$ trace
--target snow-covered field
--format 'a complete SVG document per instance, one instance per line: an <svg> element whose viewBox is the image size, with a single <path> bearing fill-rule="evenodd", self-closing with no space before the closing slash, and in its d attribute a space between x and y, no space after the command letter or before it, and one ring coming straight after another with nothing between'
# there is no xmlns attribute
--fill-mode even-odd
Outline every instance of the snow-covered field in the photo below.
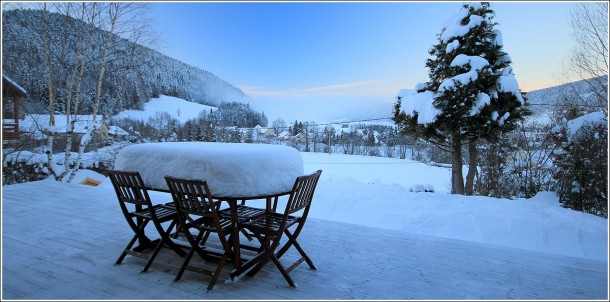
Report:
<svg viewBox="0 0 610 302"><path fill-rule="evenodd" d="M408 232L543 252L595 260L608 261L608 221L602 218L562 208L554 194L545 191L530 199L513 200L482 197L468 197L448 194L451 169L429 166L417 161L360 156L316 153L302 153L305 174L319 169L323 170L311 210L310 217ZM111 183L100 175L90 171L80 173L78 179L92 178L102 180L99 190L107 190L106 196L113 196ZM38 182L41 187L52 187L57 184L51 180ZM434 188L434 193L417 192L418 188Z"/></svg>
<svg viewBox="0 0 610 302"><path fill-rule="evenodd" d="M208 113L212 110L214 111L218 108L188 101L180 98L163 95L160 95L159 98L152 99L144 104L144 110L126 110L112 117L118 120L128 118L135 120L148 121L148 119L153 117L157 114L166 113L175 118L180 122L183 123L189 120L198 118L201 112Z"/></svg>
<svg viewBox="0 0 610 302"><path fill-rule="evenodd" d="M583 258L608 261L608 221L602 218L567 209L561 207L555 193L543 192L530 199L510 200L476 196L470 197L448 194L450 186L450 169L429 166L416 161L372 157L314 153L302 153L306 173L318 169L323 170L310 217L398 230L441 237L458 239ZM421 186L434 187L435 193L412 192L412 188Z"/></svg>

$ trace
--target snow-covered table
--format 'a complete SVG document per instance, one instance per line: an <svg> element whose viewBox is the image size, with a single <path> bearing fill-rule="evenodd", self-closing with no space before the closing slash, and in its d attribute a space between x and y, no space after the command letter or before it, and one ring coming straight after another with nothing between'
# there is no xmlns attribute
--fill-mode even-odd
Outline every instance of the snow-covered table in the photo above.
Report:
<svg viewBox="0 0 610 302"><path fill-rule="evenodd" d="M115 169L129 171L139 171L146 186L150 188L164 190L168 190L164 177L167 175L179 178L192 179L202 179L207 181L213 196L243 197L264 196L290 191L296 178L304 174L302 155L295 149L290 147L278 145L231 143L188 142L165 142L163 143L149 143L132 145L124 148L118 153L115 163Z"/></svg>
<svg viewBox="0 0 610 302"><path fill-rule="evenodd" d="M304 175L302 155L295 149L288 146L255 144L191 142L170 142L168 143L151 143L132 145L124 148L118 153L115 163L115 170L132 171L138 171L147 187L154 190L168 191L165 175L187 179L201 179L206 180L213 196L229 203L231 209L234 226L233 231L233 246L240 247L239 230L237 226L237 200L266 199L267 210L271 210L271 201L274 197L276 204L278 196L289 195L297 177ZM236 248L233 254L233 261L236 268L241 266L240 248Z"/></svg>

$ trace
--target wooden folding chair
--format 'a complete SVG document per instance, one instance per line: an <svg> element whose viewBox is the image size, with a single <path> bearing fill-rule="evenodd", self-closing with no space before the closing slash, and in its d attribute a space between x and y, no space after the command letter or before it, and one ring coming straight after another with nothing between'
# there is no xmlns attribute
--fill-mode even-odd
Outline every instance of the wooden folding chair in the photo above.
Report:
<svg viewBox="0 0 610 302"><path fill-rule="evenodd" d="M178 273L175 278L175 282L179 280L186 269L195 251L206 261L211 260L208 254L202 247L207 240L210 233L217 233L220 242L224 251L218 264L207 287L208 291L212 289L220 274L227 260L231 255L231 247L226 236L230 236L233 229L233 225L231 219L219 215L219 202L214 202L212 195L206 181L200 180L190 180L182 179L166 176L165 178L174 201L180 225L183 232L190 244L191 248ZM203 272L207 271L191 267L192 270Z"/></svg>
<svg viewBox="0 0 610 302"><path fill-rule="evenodd" d="M251 231L261 244L261 252L256 256L242 265L239 270L234 270L231 274L232 278L241 274L254 266L247 274L249 276L254 276L267 262L272 261L290 285L296 287L294 282L289 273L304 261L308 264L311 269L317 269L312 261L298 243L297 238L301 232L306 221L317 184L322 171L318 170L317 172L304 176L297 177L285 209L284 213L267 212L262 216L241 224L241 227ZM286 267L279 262L279 258L293 245L302 257L288 267ZM279 245L284 234L288 241L276 252ZM293 214L302 211L301 216L294 216ZM294 232L291 232L289 228L295 226Z"/></svg>
<svg viewBox="0 0 610 302"><path fill-rule="evenodd" d="M238 219L245 221L257 218L265 214L267 210L255 207L245 205L245 200L242 200L241 204L237 205L236 212ZM220 210L220 214L224 217L230 219L232 218L232 212L231 208L227 208ZM240 229L241 233L250 241L253 239L253 234L249 233L244 229Z"/></svg>
<svg viewBox="0 0 610 302"><path fill-rule="evenodd" d="M177 213L174 208L163 204L153 205L140 175L138 172L110 170L107 171L113 185L122 212L127 222L134 233L133 237L124 249L115 264L118 265L123 261L127 254L143 258L148 260L142 272L146 272L149 268L163 245L166 244L180 256L187 255L184 251L170 239L170 234L177 222ZM145 234L145 228L151 221L161 237L155 241L151 241ZM148 257L143 251L153 246L155 247L153 253ZM171 222L165 230L162 224L166 222ZM137 240L139 241L139 247L132 248Z"/></svg>

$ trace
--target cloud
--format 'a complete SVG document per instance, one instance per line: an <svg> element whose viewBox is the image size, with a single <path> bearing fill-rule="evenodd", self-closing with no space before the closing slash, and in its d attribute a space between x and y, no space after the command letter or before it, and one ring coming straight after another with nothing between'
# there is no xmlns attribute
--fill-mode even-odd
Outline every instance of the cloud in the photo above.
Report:
<svg viewBox="0 0 610 302"><path fill-rule="evenodd" d="M358 81L345 80L334 84L303 88L274 89L261 86L238 85L246 94L252 97L250 104L258 110L264 111L270 121L280 117L286 120L301 120L322 122L387 117L391 115L397 91L404 86L404 79L400 77L388 77L388 78Z"/></svg>
<svg viewBox="0 0 610 302"><path fill-rule="evenodd" d="M320 96L348 96L352 95L356 96L371 95L379 95L379 93L387 94L387 88L383 87L383 81L379 80L368 80L364 81L360 81L305 88L292 88L276 90L258 86L238 85L247 95L254 97L298 97L307 96L311 97Z"/></svg>

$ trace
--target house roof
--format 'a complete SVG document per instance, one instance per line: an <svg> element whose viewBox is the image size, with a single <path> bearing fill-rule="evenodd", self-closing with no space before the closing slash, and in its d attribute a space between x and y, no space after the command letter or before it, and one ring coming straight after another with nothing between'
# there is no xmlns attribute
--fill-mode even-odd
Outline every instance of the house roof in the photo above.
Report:
<svg viewBox="0 0 610 302"><path fill-rule="evenodd" d="M112 135L121 135L121 136L125 135L129 135L129 132L126 131L118 126L109 126L108 129L108 133Z"/></svg>
<svg viewBox="0 0 610 302"><path fill-rule="evenodd" d="M278 133L278 137L286 137L290 136L290 132L285 130L283 131L279 134Z"/></svg>
<svg viewBox="0 0 610 302"><path fill-rule="evenodd" d="M2 74L2 95L5 96L9 96L26 97L27 95L27 91L7 76L4 74Z"/></svg>

